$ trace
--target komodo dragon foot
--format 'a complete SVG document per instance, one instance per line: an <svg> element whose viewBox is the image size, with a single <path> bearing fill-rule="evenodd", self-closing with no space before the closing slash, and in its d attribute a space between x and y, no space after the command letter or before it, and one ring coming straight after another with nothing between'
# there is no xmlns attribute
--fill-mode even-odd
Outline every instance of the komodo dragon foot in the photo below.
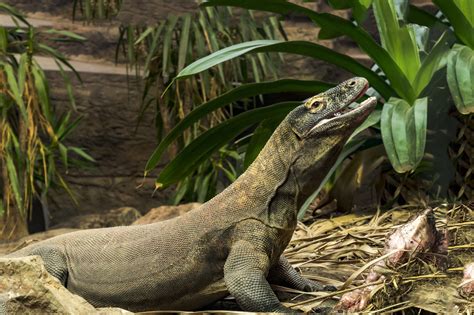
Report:
<svg viewBox="0 0 474 315"><path fill-rule="evenodd" d="M301 276L301 274L294 268L291 265L285 257L281 256L276 266L271 269L268 277L270 282L276 284L285 285L297 290L308 292L319 291L335 291L337 290L334 286L330 285L324 285L318 282L307 279Z"/></svg>

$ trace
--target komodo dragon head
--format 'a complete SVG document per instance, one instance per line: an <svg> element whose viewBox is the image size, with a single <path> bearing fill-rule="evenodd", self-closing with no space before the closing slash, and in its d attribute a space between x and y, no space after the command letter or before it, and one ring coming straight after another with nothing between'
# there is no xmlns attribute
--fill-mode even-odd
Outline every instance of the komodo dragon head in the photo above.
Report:
<svg viewBox="0 0 474 315"><path fill-rule="evenodd" d="M302 105L294 109L286 118L283 124L286 128L290 127L295 136L290 141L294 143L287 152L301 194L297 204L304 202L301 198L306 198L315 190L334 164L346 141L357 127L365 120L375 107L376 97L371 97L354 108L347 107L364 94L368 87L368 81L364 78L357 77L346 81L328 90L309 99Z"/></svg>

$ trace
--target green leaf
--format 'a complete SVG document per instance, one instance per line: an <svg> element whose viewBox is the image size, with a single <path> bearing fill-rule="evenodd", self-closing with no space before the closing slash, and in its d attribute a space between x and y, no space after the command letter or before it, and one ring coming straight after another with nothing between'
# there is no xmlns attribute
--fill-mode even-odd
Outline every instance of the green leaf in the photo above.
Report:
<svg viewBox="0 0 474 315"><path fill-rule="evenodd" d="M4 54L7 52L8 44L8 33L5 27L0 27L0 51L3 55Z"/></svg>
<svg viewBox="0 0 474 315"><path fill-rule="evenodd" d="M382 45L388 52L395 62L400 68L410 83L413 82L416 76L416 74L421 64L414 29L406 26L400 27L395 10L394 6L392 1L380 0L374 0L374 14L376 18L378 28L381 39ZM415 99L409 98L407 99L411 101Z"/></svg>
<svg viewBox="0 0 474 315"><path fill-rule="evenodd" d="M474 26L468 21L467 16L458 7L452 0L433 0L433 2L442 12L448 19L453 28L456 35L464 44L468 46L472 49L474 49Z"/></svg>
<svg viewBox="0 0 474 315"><path fill-rule="evenodd" d="M39 51L44 53L52 57L57 60L56 61L61 63L70 69L75 75L78 80L82 83L82 80L79 74L73 66L72 66L64 55L55 49L41 43L37 45L39 49ZM40 68L38 63L35 62L36 66Z"/></svg>
<svg viewBox="0 0 474 315"><path fill-rule="evenodd" d="M39 101L43 114L48 121L52 121L52 114L49 97L49 93L46 79L41 69L38 65L34 64L31 68L32 73L34 78L34 82L37 94L38 94Z"/></svg>
<svg viewBox="0 0 474 315"><path fill-rule="evenodd" d="M219 64L232 59L238 57L254 50L258 48L268 46L274 44L280 43L283 41L275 40L257 40L255 41L245 42L228 47L220 50L198 60L192 63L186 67L181 71L179 73L175 79L181 79L201 72Z"/></svg>
<svg viewBox="0 0 474 315"><path fill-rule="evenodd" d="M229 119L217 126L206 131L188 145L166 166L160 174L156 182L156 187L164 187L182 180L196 170L200 163L209 158L213 152L233 139L246 129L270 116L277 117L284 117L292 109L301 104L301 102L285 102L266 107L251 110Z"/></svg>
<svg viewBox="0 0 474 315"><path fill-rule="evenodd" d="M58 144L60 156L65 168L68 169L68 148L62 144L60 143Z"/></svg>
<svg viewBox="0 0 474 315"><path fill-rule="evenodd" d="M435 44L430 53L425 59L422 64L418 72L414 81L414 88L416 96L421 94L421 93L430 82L434 74L440 67L443 63L444 57L448 50L447 33L443 33L443 34L438 40Z"/></svg>
<svg viewBox="0 0 474 315"><path fill-rule="evenodd" d="M178 16L172 16L168 18L165 32L163 41L162 54L162 73L164 82L168 81L171 68L171 64L172 42L172 38L175 26L178 20Z"/></svg>
<svg viewBox="0 0 474 315"><path fill-rule="evenodd" d="M425 150L426 138L427 122L427 118L428 98L424 97L426 98L416 99L415 103L411 109L410 116L413 116L414 120L415 140L415 158L414 165L417 166L421 161L424 155Z"/></svg>
<svg viewBox="0 0 474 315"><path fill-rule="evenodd" d="M6 168L10 182L11 189L12 189L16 204L19 209L21 214L24 210L23 200L22 197L22 193L18 176L16 168L12 158L11 155L7 154L5 158L6 158Z"/></svg>
<svg viewBox="0 0 474 315"><path fill-rule="evenodd" d="M350 137L348 141L352 139L360 133L368 128L373 126L380 122L381 118L382 111L377 109L375 109L361 125L357 128L355 130Z"/></svg>
<svg viewBox="0 0 474 315"><path fill-rule="evenodd" d="M448 57L447 70L447 81L454 103L458 110L462 114L469 114L470 110L467 108L463 102L461 94L459 89L459 85L457 81L456 68L456 64L458 56L460 51L464 46L459 45L455 45L450 52Z"/></svg>
<svg viewBox="0 0 474 315"><path fill-rule="evenodd" d="M426 134L427 114L427 98L417 99L412 107L404 100L395 98L391 98L384 106L382 111L381 124L382 137L387 154L392 165L397 172L402 173L414 170L420 162L424 154Z"/></svg>
<svg viewBox="0 0 474 315"><path fill-rule="evenodd" d="M181 71L175 79L181 79L196 74L209 68L217 64L250 52L254 53L265 52L277 52L292 53L306 56L326 61L345 69L359 76L365 77L370 83L384 98L388 98L396 93L392 89L381 77L352 58L334 51L324 46L309 42L301 41L292 41L286 42L271 40L258 40L235 45L222 49L194 62Z"/></svg>
<svg viewBox="0 0 474 315"><path fill-rule="evenodd" d="M359 25L363 23L367 16L367 12L370 7L372 4L373 0L357 0L359 1L355 1L355 4L352 12L353 16Z"/></svg>
<svg viewBox="0 0 474 315"><path fill-rule="evenodd" d="M4 62L3 67L5 72L7 76L7 79L10 90L12 93L14 97L16 103L24 120L24 121L28 121L28 117L22 95L21 96L16 76L15 75L13 67L9 64Z"/></svg>
<svg viewBox="0 0 474 315"><path fill-rule="evenodd" d="M416 99L410 84L406 77L399 67L385 50L379 45L375 41L365 30L342 18L328 13L319 13L309 9L284 0L207 0L202 3L203 6L232 6L244 8L252 10L260 10L282 14L297 13L306 15L310 18L323 29L326 28L335 32L339 32L348 36L356 42L361 48L367 54L378 64L390 81L393 88L401 98L413 100ZM374 88L387 99L395 94L387 93L388 91L380 86ZM371 82L372 86L375 83Z"/></svg>
<svg viewBox="0 0 474 315"><path fill-rule="evenodd" d="M69 150L75 153L84 159L90 162L96 162L96 161L93 157L86 153L83 149L76 147L68 147Z"/></svg>
<svg viewBox="0 0 474 315"><path fill-rule="evenodd" d="M188 128L211 112L236 101L250 97L271 93L277 93L282 91L293 92L297 92L318 93L326 90L332 87L333 85L328 84L317 81L312 81L290 80L286 79L272 82L253 83L240 86L204 104L198 106L176 125L164 139L160 143L151 156L146 165L145 172L149 172L157 166L168 146Z"/></svg>
<svg viewBox="0 0 474 315"><path fill-rule="evenodd" d="M183 69L186 62L186 57L188 52L191 23L191 14L186 14L183 19L183 23L181 31L180 43L179 44L178 65L178 71L181 71Z"/></svg>
<svg viewBox="0 0 474 315"><path fill-rule="evenodd" d="M281 117L277 117L279 118L274 118L266 119L260 123L258 127L255 130L247 147L245 155L244 165L244 169L247 169L250 165L255 159L258 155L269 139L278 125L279 125L281 121Z"/></svg>
<svg viewBox="0 0 474 315"><path fill-rule="evenodd" d="M76 33L64 30L49 29L45 31L42 33L51 34L63 36L77 41L85 41L88 39L84 37L77 34Z"/></svg>
<svg viewBox="0 0 474 315"><path fill-rule="evenodd" d="M425 11L414 5L409 5L407 15L407 21L408 21L412 23L425 26L429 28L433 27L436 23L442 23L435 16Z"/></svg>
<svg viewBox="0 0 474 315"><path fill-rule="evenodd" d="M465 47L459 51L456 64L456 73L457 83L464 107L471 108L474 106L474 74L473 76L474 68L474 51L467 47Z"/></svg>
<svg viewBox="0 0 474 315"><path fill-rule="evenodd" d="M473 28L474 26L474 2L470 0L454 0L455 4L457 5L460 10L460 11L464 13L466 18L470 23Z"/></svg>

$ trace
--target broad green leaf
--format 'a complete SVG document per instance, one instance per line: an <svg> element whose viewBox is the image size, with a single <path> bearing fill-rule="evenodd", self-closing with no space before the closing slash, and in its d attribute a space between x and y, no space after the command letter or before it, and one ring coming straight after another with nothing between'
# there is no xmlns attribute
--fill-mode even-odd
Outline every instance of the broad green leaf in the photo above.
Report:
<svg viewBox="0 0 474 315"><path fill-rule="evenodd" d="M363 23L367 16L367 12L370 7L372 4L373 0L359 0L355 2L355 5L352 12L354 18L357 22L359 25Z"/></svg>
<svg viewBox="0 0 474 315"><path fill-rule="evenodd" d="M417 166L421 161L424 155L425 149L426 140L427 120L428 112L427 114L428 106L428 100L425 96L425 98L417 99L413 105L409 114L414 117L415 133L415 158L414 165Z"/></svg>
<svg viewBox="0 0 474 315"><path fill-rule="evenodd" d="M467 17L458 7L452 0L433 0L433 3L438 6L438 7L448 19L453 28L456 35L464 44L468 46L472 49L474 49L474 26L468 21Z"/></svg>
<svg viewBox="0 0 474 315"><path fill-rule="evenodd" d="M448 50L447 33L444 33L438 40L433 47L429 55L426 57L416 75L414 82L414 89L416 95L420 95L424 89L430 82L435 72L439 69L442 64L445 55Z"/></svg>
<svg viewBox="0 0 474 315"><path fill-rule="evenodd" d="M460 10L464 14L466 18L470 23L473 28L474 26L474 2L471 0L454 0L455 3Z"/></svg>
<svg viewBox="0 0 474 315"><path fill-rule="evenodd" d="M408 79L386 51L379 45L375 41L365 30L342 18L328 13L319 13L309 9L284 0L206 0L200 5L207 6L232 6L244 8L252 10L259 10L277 13L281 14L298 13L306 15L322 28L330 29L348 36L356 42L364 52L368 54L380 67L391 82L391 88L387 89L380 85L378 86L371 82L375 89L387 99L395 94L387 90L395 90L399 96L405 99L412 100L416 99Z"/></svg>
<svg viewBox="0 0 474 315"><path fill-rule="evenodd" d="M409 135L413 139L415 135L412 134L410 135L407 134L407 113L410 109L410 105L406 101L399 99L392 98L387 102L393 105L393 109L392 116L390 121L392 130L392 137L394 142L396 153L397 153L398 161L402 168L407 165L409 171L411 163L410 162L414 160L414 155L411 155L412 151L410 149L411 145Z"/></svg>
<svg viewBox="0 0 474 315"><path fill-rule="evenodd" d="M232 59L240 56L259 48L283 42L278 40L257 40L255 41L245 42L228 47L220 50L198 60L192 63L186 67L181 71L179 73L175 79L181 79L201 72L219 64Z"/></svg>
<svg viewBox="0 0 474 315"><path fill-rule="evenodd" d="M316 81L286 80L280 80L278 81L257 83L253 83L240 86L208 102L197 107L175 126L165 138L160 143L151 156L146 165L145 172L149 172L157 166L168 146L184 132L188 128L211 112L236 101L250 97L271 93L277 93L282 91L293 92L319 93L332 87L332 85Z"/></svg>
<svg viewBox="0 0 474 315"><path fill-rule="evenodd" d="M286 42L271 40L259 40L235 45L222 49L194 62L181 71L175 79L181 79L193 75L210 68L218 63L240 56L247 53L271 52L292 53L306 56L326 61L345 69L356 75L365 77L376 90L386 98L396 94L391 87L380 77L374 72L350 57L336 52L324 46L309 42L301 41L290 41Z"/></svg>
<svg viewBox="0 0 474 315"><path fill-rule="evenodd" d="M408 20L411 24L412 23L425 26L429 28L433 27L436 23L442 23L435 16L425 11L414 5L409 5L407 15L407 22Z"/></svg>
<svg viewBox="0 0 474 315"><path fill-rule="evenodd" d="M474 76L472 76L473 71L474 67L474 51L467 47L465 47L459 51L457 58L455 72L456 70L456 75L458 87L462 100L464 107L471 108L474 106Z"/></svg>
<svg viewBox="0 0 474 315"><path fill-rule="evenodd" d="M384 106L382 111L381 124L382 137L387 155L392 165L397 172L402 173L414 170L420 162L424 154L426 136L427 114L427 98L417 99L412 107L406 101L396 98L391 98Z"/></svg>
<svg viewBox="0 0 474 315"><path fill-rule="evenodd" d="M457 81L456 68L456 64L459 52L464 46L459 45L455 45L450 52L448 57L447 72L447 82L454 102L458 110L462 114L469 114L470 110L464 105L459 89L459 85Z"/></svg>
<svg viewBox="0 0 474 315"><path fill-rule="evenodd" d="M394 105L390 103L385 103L382 111L381 120L381 133L385 149L388 157L391 163L395 170L401 169L397 153L395 147L395 143L393 138L391 122L392 120Z"/></svg>
<svg viewBox="0 0 474 315"><path fill-rule="evenodd" d="M300 102L285 102L266 107L251 110L229 119L217 126L208 130L195 139L178 154L162 171L159 175L156 182L156 188L164 187L182 180L196 170L200 163L209 158L215 150L221 147L233 139L246 129L255 124L269 117L284 117L292 109L301 104Z"/></svg>
<svg viewBox="0 0 474 315"><path fill-rule="evenodd" d="M381 39L382 45L388 52L395 62L400 68L405 75L409 82L413 82L416 76L416 74L421 64L414 30L412 27L404 26L400 27L392 1L380 0L374 0L374 14L376 18L378 28ZM415 99L409 98L407 99L411 101Z"/></svg>

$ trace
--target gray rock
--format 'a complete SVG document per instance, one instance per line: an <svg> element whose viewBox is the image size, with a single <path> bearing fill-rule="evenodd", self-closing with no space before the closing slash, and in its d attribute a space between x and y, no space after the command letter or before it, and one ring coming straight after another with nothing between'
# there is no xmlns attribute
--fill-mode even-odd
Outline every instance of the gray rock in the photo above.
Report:
<svg viewBox="0 0 474 315"><path fill-rule="evenodd" d="M31 256L19 258L0 258L0 314L6 313L9 314L133 314L125 310L114 308L108 308L96 309L80 296L73 294L63 287L59 281L48 273L44 267L42 259L38 256Z"/></svg>

